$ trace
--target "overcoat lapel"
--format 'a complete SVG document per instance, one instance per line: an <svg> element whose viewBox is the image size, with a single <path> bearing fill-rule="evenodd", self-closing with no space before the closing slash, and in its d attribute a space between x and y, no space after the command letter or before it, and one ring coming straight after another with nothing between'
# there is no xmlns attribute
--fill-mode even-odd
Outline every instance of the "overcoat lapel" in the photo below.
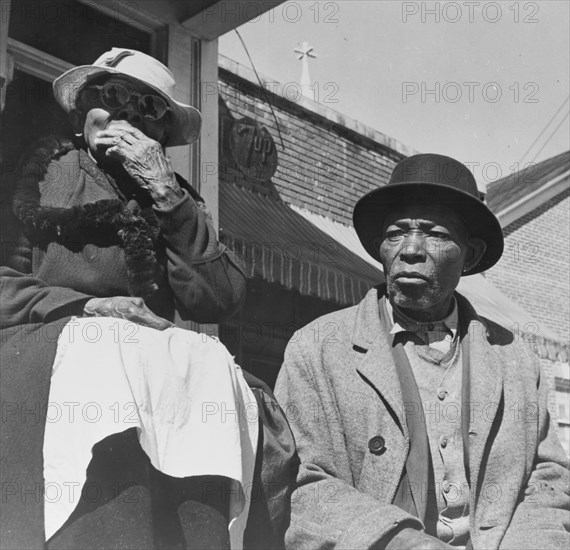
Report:
<svg viewBox="0 0 570 550"><path fill-rule="evenodd" d="M362 352L362 361L356 365L356 370L365 377L368 381L391 408L398 420L404 435L408 439L408 429L405 419L403 398L395 363L393 358L389 340L380 320L379 299L382 295L380 288L374 288L368 292L365 298L358 306L352 340L353 345Z"/></svg>
<svg viewBox="0 0 570 550"><path fill-rule="evenodd" d="M502 406L502 395L503 385L501 359L488 341L487 329L478 319L470 304L460 295L456 294L459 307L459 314L466 324L468 333L463 336L469 340L462 350L469 353L469 402L463 410L469 409L470 413L469 424L469 468L471 492L472 498L476 497L478 479L484 452L493 425L500 406Z"/></svg>

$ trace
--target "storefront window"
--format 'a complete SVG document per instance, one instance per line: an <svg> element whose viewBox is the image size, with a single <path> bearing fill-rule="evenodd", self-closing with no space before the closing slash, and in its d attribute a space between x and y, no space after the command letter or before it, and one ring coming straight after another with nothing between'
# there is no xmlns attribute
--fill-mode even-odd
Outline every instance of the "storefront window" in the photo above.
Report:
<svg viewBox="0 0 570 550"><path fill-rule="evenodd" d="M124 22L122 18L127 17L133 5L128 2L115 2L110 14L102 11L95 2L88 4L71 0L20 0L11 4L9 34L11 38L75 65L87 64L112 47L132 48L147 53L151 50L151 35Z"/></svg>

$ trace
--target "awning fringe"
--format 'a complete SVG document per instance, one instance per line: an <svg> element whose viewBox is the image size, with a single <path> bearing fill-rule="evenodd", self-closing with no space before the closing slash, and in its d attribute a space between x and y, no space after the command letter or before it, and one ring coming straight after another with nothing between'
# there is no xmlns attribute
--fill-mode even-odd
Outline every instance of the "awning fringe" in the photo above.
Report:
<svg viewBox="0 0 570 550"><path fill-rule="evenodd" d="M311 262L296 259L283 254L274 247L260 245L260 243L248 243L231 237L226 234L221 236L222 242L237 253L246 272L247 278L258 276L271 283L278 283L290 290L294 289L299 291L302 295L315 296L327 301L333 301L343 306L354 305L364 298L371 286L369 282L363 281L347 276L340 271Z"/></svg>

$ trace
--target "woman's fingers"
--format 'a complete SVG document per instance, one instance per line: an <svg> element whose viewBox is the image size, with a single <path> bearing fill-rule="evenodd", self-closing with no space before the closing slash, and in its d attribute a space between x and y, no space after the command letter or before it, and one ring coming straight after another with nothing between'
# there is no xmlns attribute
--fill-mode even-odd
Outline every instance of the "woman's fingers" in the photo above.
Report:
<svg viewBox="0 0 570 550"><path fill-rule="evenodd" d="M144 136L144 133L127 122L123 121L115 121L108 126L104 129L97 132L97 135L110 135L115 134L128 133L139 136L142 135Z"/></svg>
<svg viewBox="0 0 570 550"><path fill-rule="evenodd" d="M161 330L175 326L169 321L156 315L149 309L141 298L131 297L111 297L109 298L95 298L89 301L84 307L84 311L87 316L99 316L119 318L127 320L143 326Z"/></svg>
<svg viewBox="0 0 570 550"><path fill-rule="evenodd" d="M96 139L120 139L126 142L132 143L143 140L150 140L147 136L139 130L133 127L122 127L113 127L97 132Z"/></svg>
<svg viewBox="0 0 570 550"><path fill-rule="evenodd" d="M106 316L126 319L147 326L161 326L165 325L172 326L170 322L157 316L147 307L142 298L134 297L110 297L108 298L94 298L88 301L84 307L84 313L88 316Z"/></svg>
<svg viewBox="0 0 570 550"><path fill-rule="evenodd" d="M140 325L155 329L161 331L174 326L171 322L167 320L157 316L151 313L150 315L146 314L138 316L131 321Z"/></svg>
<svg viewBox="0 0 570 550"><path fill-rule="evenodd" d="M149 310L137 309L132 309L123 315L123 318L139 325L144 326L158 330L164 330L173 326L174 326L171 322L156 315Z"/></svg>
<svg viewBox="0 0 570 550"><path fill-rule="evenodd" d="M175 326L169 321L156 315L142 302L142 304L135 305L127 310L128 312L128 319L138 324L159 330L163 330Z"/></svg>
<svg viewBox="0 0 570 550"><path fill-rule="evenodd" d="M121 140L119 136L115 136L113 137L103 137L95 138L94 140L94 144L98 147L110 147L115 146L121 144Z"/></svg>
<svg viewBox="0 0 570 550"><path fill-rule="evenodd" d="M104 150L105 157L118 161L133 180L142 188L150 192L152 198L157 202L172 204L180 200L182 193L179 186L176 182L174 171L161 146L157 141L153 140L135 128L126 129L120 126L116 126L97 132L94 144Z"/></svg>
<svg viewBox="0 0 570 550"><path fill-rule="evenodd" d="M122 147L125 151L129 149L133 150L136 148L140 147L139 143L132 137L122 136L117 134L113 136L102 136L94 138L94 145L97 147L105 147L110 148L114 147L120 149Z"/></svg>
<svg viewBox="0 0 570 550"><path fill-rule="evenodd" d="M144 151L149 147L146 143L136 140L135 138L124 136L118 134L113 136L103 136L95 139L94 141L96 146L99 147L106 148L105 154L116 158L120 160L133 160L139 157L144 157Z"/></svg>

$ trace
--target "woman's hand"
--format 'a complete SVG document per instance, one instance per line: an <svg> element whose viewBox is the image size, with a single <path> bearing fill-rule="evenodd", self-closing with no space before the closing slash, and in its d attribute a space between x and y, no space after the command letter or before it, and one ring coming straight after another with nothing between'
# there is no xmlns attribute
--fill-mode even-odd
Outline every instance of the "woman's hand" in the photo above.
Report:
<svg viewBox="0 0 570 550"><path fill-rule="evenodd" d="M440 550L453 549L454 547L447 544L440 540L421 531L410 528L405 528L396 534L385 547L386 550Z"/></svg>
<svg viewBox="0 0 570 550"><path fill-rule="evenodd" d="M169 321L156 315L147 307L142 298L116 296L118 297L98 298L93 298L86 303L84 307L84 312L86 316L96 316L120 318L125 319L134 323L159 330L164 330L175 325Z"/></svg>
<svg viewBox="0 0 570 550"><path fill-rule="evenodd" d="M129 124L121 124L117 123L96 134L96 146L101 147L107 147L105 155L119 161L130 176L143 188L148 190L158 207L166 207L176 204L183 197L183 193L176 180L170 161L166 158L162 146L156 141L150 138L141 131Z"/></svg>

